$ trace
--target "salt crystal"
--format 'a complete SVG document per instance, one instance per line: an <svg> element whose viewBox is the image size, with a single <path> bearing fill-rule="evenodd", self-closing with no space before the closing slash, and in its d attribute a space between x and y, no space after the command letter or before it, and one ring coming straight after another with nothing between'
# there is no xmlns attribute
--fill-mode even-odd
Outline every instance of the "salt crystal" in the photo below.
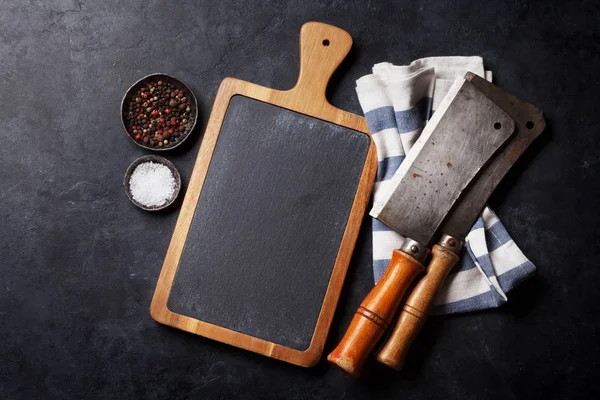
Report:
<svg viewBox="0 0 600 400"><path fill-rule="evenodd" d="M134 200L146 207L158 207L163 205L173 198L175 193L176 181L170 169L166 166L162 164L153 162L145 162L138 165L133 172L129 181L129 186L131 194Z"/></svg>

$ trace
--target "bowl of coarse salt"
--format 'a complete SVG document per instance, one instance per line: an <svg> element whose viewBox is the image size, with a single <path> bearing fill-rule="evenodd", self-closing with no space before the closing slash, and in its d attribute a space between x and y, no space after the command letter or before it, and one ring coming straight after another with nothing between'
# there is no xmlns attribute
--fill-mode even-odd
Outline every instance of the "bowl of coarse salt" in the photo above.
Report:
<svg viewBox="0 0 600 400"><path fill-rule="evenodd" d="M140 208L149 211L156 211L164 209L170 206L176 199L179 193L181 186L181 179L179 173L172 163L163 157L152 155L148 155L136 159L128 168L124 180L124 186L128 197L131 202Z"/></svg>

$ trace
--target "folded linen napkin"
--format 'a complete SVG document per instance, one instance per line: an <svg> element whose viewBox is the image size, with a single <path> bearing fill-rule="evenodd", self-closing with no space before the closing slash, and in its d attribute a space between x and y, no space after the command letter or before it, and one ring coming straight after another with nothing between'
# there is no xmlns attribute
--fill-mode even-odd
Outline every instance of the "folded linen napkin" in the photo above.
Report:
<svg viewBox="0 0 600 400"><path fill-rule="evenodd" d="M372 73L357 80L356 91L371 133L377 148L379 165L374 192L374 202L381 200L390 189L388 183L421 133L423 127L435 110L455 79L470 71L492 81L491 71L485 71L482 57L430 57L417 60L406 66L396 66L390 63L375 64ZM451 272L435 300L432 314L444 314L464 312L496 307L507 301L506 292L535 272L535 267L522 253L492 210L487 206L466 239L465 250L460 262ZM393 250L401 246L405 238L374 218L372 222L373 246L373 264L375 283L379 280L388 264Z"/></svg>

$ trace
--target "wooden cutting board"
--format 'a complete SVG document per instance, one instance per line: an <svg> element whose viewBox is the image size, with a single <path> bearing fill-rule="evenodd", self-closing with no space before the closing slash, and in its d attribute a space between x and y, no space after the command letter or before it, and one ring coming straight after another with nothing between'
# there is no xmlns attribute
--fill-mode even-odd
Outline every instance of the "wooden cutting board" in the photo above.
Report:
<svg viewBox="0 0 600 400"><path fill-rule="evenodd" d="M374 182L377 166L376 150L364 118L336 108L326 100L325 93L330 77L350 50L352 39L346 31L322 23L310 22L303 25L300 34L300 71L297 84L291 90L281 91L230 78L225 78L219 88L175 229L164 262L151 305L151 315L158 322L258 353L302 366L311 366L319 361Z"/></svg>

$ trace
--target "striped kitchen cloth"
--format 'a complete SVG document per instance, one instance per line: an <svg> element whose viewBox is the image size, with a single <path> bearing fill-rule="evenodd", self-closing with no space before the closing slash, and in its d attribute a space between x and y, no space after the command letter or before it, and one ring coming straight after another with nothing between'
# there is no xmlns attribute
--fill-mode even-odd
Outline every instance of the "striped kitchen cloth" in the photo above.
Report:
<svg viewBox="0 0 600 400"><path fill-rule="evenodd" d="M470 71L491 81L491 72L485 71L482 57L431 57L417 60L406 66L398 66L388 63L375 64L372 73L357 80L356 91L371 133L377 148L379 165L373 197L374 202L381 201L389 190L389 181L392 177L419 136L423 127L435 110L455 79ZM465 251L459 263L450 274L436 297L432 314L445 314L471 311L496 307L507 301L506 292L535 272L535 266L522 253L492 210L486 207L466 238ZM375 283L381 277L389 262L393 249L400 247L405 238L374 218L372 222L373 246L373 264Z"/></svg>

